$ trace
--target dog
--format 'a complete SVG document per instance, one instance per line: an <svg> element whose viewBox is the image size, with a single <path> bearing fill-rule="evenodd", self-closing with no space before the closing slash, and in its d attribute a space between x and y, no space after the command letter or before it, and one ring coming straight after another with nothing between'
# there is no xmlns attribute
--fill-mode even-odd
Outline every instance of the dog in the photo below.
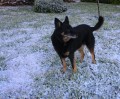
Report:
<svg viewBox="0 0 120 99"><path fill-rule="evenodd" d="M73 70L73 72L76 72L77 71L76 62L74 56L75 51L77 51L77 49L80 53L80 62L82 63L85 54L84 53L84 45L86 45L91 54L92 58L92 63L95 64L96 64L95 56L94 52L95 42L95 38L93 34L93 31L95 31L99 29L102 25L104 21L104 18L101 16L99 16L98 21L94 27L92 27L86 24L82 24L75 27L72 27L69 23L68 15L67 17L66 15L64 22L62 22L57 18L54 19L55 29L51 37L51 39L53 46L55 50L59 56L61 60L63 67L63 72L65 72L67 68L66 61L65 63L65 58L69 57Z"/></svg>

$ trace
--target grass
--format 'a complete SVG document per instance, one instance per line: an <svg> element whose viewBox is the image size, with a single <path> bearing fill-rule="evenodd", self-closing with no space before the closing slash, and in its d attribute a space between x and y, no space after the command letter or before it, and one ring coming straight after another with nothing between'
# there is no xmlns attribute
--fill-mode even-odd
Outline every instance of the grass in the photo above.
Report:
<svg viewBox="0 0 120 99"><path fill-rule="evenodd" d="M5 58L4 56L0 56L0 70L5 70L6 69Z"/></svg>
<svg viewBox="0 0 120 99"><path fill-rule="evenodd" d="M101 15L103 15L105 19L104 24L100 30L94 33L96 41L95 50L96 57L97 63L96 65L91 64L91 57L87 49L85 49L85 58L82 64L79 62L80 58L80 54L76 53L78 71L74 74L72 73L72 69L70 65L70 61L67 60L68 68L65 74L61 73L62 68L60 59L54 50L50 38L53 32L54 28L54 18L56 17L63 21L66 15L69 17L71 26L75 26L79 24L88 24L92 26L96 24L98 16L97 11L97 7L95 3L70 3L66 5L68 5L68 9L66 12L58 14L42 13L37 13L33 12L33 8L30 6L6 7L0 7L0 68L0 84L0 99L16 98L25 99L25 98L30 99L40 98L45 99L52 99L50 98L61 99L63 98L68 99L76 99L80 98L89 99L109 99L107 98L115 99L119 99L120 94L119 93L120 85L119 74L120 70L119 66L120 62L120 50L119 46L120 42L119 43L120 35L120 16L119 18L120 12L120 6L116 5L100 4Z"/></svg>
<svg viewBox="0 0 120 99"><path fill-rule="evenodd" d="M21 27L20 24L20 23L27 22L33 22L33 19L35 23L33 24L31 23L27 25L38 28L42 26L43 25L45 25L47 20L51 20L54 19L55 16L64 15L68 15L72 16L73 21L74 23L74 17L78 18L82 20L79 20L81 21L83 20L79 17L82 16L84 16L84 14L92 16L91 18L92 20L93 16L97 16L97 5L95 3L91 3L87 4L88 3L83 3L81 4L77 4L69 5L69 9L68 12L63 13L61 14L43 14L35 13L33 12L31 7L25 8L27 7L20 7L15 9L13 8L5 10L3 9L0 11L1 15L4 15L4 19L3 17L0 25L1 30L2 29L6 29L17 28ZM118 13L120 8L114 5L102 4L100 6L101 14L104 15L105 15L105 17L109 16L113 13ZM79 10L78 14L77 11L76 12L72 11L69 13L68 13L73 7L75 11L76 10L80 9ZM116 17L117 20L119 20L119 17ZM78 22L77 22L78 24L80 23ZM76 5L75 7L73 6ZM74 15L75 13L75 17Z"/></svg>

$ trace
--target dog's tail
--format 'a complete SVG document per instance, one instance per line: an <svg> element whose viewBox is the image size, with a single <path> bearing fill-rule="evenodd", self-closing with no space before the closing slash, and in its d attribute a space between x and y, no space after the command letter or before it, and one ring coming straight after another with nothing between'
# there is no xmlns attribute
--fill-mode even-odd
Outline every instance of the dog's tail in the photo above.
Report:
<svg viewBox="0 0 120 99"><path fill-rule="evenodd" d="M98 30L102 25L104 21L104 18L101 16L99 16L97 24L93 27L92 28L93 31Z"/></svg>

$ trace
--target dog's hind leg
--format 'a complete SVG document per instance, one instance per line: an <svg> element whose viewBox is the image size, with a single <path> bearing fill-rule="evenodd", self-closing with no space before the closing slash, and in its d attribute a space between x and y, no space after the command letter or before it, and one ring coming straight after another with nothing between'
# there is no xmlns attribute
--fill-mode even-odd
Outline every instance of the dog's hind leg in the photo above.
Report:
<svg viewBox="0 0 120 99"><path fill-rule="evenodd" d="M95 56L94 52L94 48L90 48L92 49L89 49L92 57L92 63L95 64L96 64Z"/></svg>
<svg viewBox="0 0 120 99"><path fill-rule="evenodd" d="M85 56L84 51L84 45L82 45L78 50L80 53L80 62L81 64L84 58L84 54Z"/></svg>
<svg viewBox="0 0 120 99"><path fill-rule="evenodd" d="M76 63L75 57L74 59L74 54L70 55L69 57L73 70L74 74L77 70Z"/></svg>
<svg viewBox="0 0 120 99"><path fill-rule="evenodd" d="M96 64L94 51L95 41L95 39L92 33L88 33L92 35L89 35L89 38L87 40L86 45L90 52L92 57L92 63L95 64Z"/></svg>
<svg viewBox="0 0 120 99"><path fill-rule="evenodd" d="M61 58L62 63L63 67L63 72L65 72L67 68L67 64L66 63L65 58Z"/></svg>

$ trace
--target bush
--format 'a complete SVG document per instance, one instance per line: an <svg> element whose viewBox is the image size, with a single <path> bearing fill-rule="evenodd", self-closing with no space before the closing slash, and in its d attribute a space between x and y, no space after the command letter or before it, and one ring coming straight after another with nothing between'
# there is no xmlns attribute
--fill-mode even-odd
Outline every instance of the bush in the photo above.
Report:
<svg viewBox="0 0 120 99"><path fill-rule="evenodd" d="M120 0L100 0L101 3L105 3L112 4L120 4Z"/></svg>
<svg viewBox="0 0 120 99"><path fill-rule="evenodd" d="M62 1L58 0L60 1L54 0L36 0L34 6L34 10L35 12L44 13L61 13L66 11L67 9L67 8Z"/></svg>

